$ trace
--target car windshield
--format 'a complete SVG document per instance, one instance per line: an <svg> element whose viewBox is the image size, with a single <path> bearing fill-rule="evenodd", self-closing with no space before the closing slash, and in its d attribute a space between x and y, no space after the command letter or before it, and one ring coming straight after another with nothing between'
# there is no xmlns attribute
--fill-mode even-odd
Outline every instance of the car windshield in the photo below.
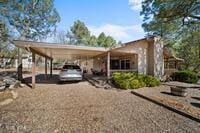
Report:
<svg viewBox="0 0 200 133"><path fill-rule="evenodd" d="M76 65L65 65L64 64L63 69L80 69L80 67Z"/></svg>

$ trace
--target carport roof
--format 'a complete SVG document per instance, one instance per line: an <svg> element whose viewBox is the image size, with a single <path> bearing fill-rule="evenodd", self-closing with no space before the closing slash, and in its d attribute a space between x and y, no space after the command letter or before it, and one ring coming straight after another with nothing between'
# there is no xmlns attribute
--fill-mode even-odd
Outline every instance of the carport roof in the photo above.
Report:
<svg viewBox="0 0 200 133"><path fill-rule="evenodd" d="M58 58L76 59L88 59L94 57L105 55L108 51L113 52L120 52L124 53L124 50L123 50L125 47L126 51L128 47L129 50L127 51L125 53L131 53L128 51L134 47L133 43L134 44L137 44L137 42L145 41L149 42L154 40L154 37L150 37L152 38L144 38L126 43L120 46L113 48L109 49L109 48L98 47L94 47L75 45L71 45L55 43L38 42L19 40L15 40L14 43L17 47L23 48L27 50L35 53L41 56L49 58L49 59ZM164 53L165 58L169 58L170 57L176 60L183 60L181 59L176 57L175 59L174 56L164 48Z"/></svg>
<svg viewBox="0 0 200 133"><path fill-rule="evenodd" d="M37 42L29 41L15 40L14 43L17 47L23 48L29 51L35 52L35 53L44 57L51 58L49 59L56 58L62 58L75 59L90 58L98 55L102 53L102 52L106 52L108 49L101 47L96 47L82 46L72 45L53 43Z"/></svg>

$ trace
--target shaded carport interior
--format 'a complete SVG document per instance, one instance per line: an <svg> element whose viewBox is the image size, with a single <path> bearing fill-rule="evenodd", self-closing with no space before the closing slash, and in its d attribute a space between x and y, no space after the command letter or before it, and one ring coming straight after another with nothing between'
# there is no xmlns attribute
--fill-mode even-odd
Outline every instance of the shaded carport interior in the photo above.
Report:
<svg viewBox="0 0 200 133"><path fill-rule="evenodd" d="M32 53L32 88L35 88L36 79L35 78L36 74L35 70L36 72L35 56L36 54L45 58L45 75L47 75L47 60L50 60L50 74L52 77L52 63L53 59L61 58L66 59L73 60L82 59L80 60L86 59L86 60L94 57L99 55L103 52L106 52L107 50L106 48L98 47L81 46L73 45L61 44L53 43L37 42L27 41L15 40L14 43L19 49L21 49L21 48L26 50ZM22 62L20 50L19 51L18 58L18 75L21 75L22 73ZM21 77L23 76L18 76Z"/></svg>

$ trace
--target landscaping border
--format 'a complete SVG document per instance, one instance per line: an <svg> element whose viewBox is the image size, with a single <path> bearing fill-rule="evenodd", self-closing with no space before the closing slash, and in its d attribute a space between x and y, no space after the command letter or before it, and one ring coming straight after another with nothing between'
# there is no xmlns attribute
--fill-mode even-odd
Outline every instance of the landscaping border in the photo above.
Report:
<svg viewBox="0 0 200 133"><path fill-rule="evenodd" d="M184 116L190 119L200 123L200 118L197 117L191 114L185 112L176 108L163 103L159 101L144 95L138 93L134 91L131 91L131 93L135 95L151 102L158 105L163 107L169 110L179 114L180 115Z"/></svg>

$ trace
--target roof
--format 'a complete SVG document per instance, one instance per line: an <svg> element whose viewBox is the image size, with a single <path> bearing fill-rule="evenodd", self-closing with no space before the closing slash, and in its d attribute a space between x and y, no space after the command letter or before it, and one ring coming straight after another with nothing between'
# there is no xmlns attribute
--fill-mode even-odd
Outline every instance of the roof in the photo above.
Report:
<svg viewBox="0 0 200 133"><path fill-rule="evenodd" d="M107 49L102 47L94 47L84 46L72 45L53 43L37 42L29 41L15 40L14 43L17 47L23 48L29 51L31 51L35 52L35 53L48 58L67 58L71 59L76 58L89 58L97 55L102 53L103 52L107 51Z"/></svg>
<svg viewBox="0 0 200 133"><path fill-rule="evenodd" d="M14 40L14 44L18 47L26 49L26 50L34 52L39 55L49 58L53 59L54 58L59 58L78 59L95 57L99 55L103 55L107 53L107 51L116 52L122 52L121 50L125 49L124 48L132 46L132 44L137 44L137 42L150 40L148 39L150 38L143 38L141 39L125 43L119 46L113 48L95 47L86 46L74 45L62 44L56 43L38 42L30 41L18 40ZM129 52L130 51L126 52L129 53Z"/></svg>
<svg viewBox="0 0 200 133"><path fill-rule="evenodd" d="M126 50L125 53L130 53L130 50L134 48L138 43L139 42L146 41L150 42L154 40L154 37L149 37L151 38L144 38L137 40L128 42L121 45L113 48L95 47L86 46L74 45L62 44L54 43L38 42L19 40L14 40L14 44L18 47L24 48L25 49L29 51L35 52L37 54L51 59L55 58L59 58L78 59L86 59L102 55L106 55L107 51L110 51L114 53L124 53L124 49ZM170 61L184 61L184 60L173 55L172 55L165 47L163 51L164 57L164 58L169 60Z"/></svg>

